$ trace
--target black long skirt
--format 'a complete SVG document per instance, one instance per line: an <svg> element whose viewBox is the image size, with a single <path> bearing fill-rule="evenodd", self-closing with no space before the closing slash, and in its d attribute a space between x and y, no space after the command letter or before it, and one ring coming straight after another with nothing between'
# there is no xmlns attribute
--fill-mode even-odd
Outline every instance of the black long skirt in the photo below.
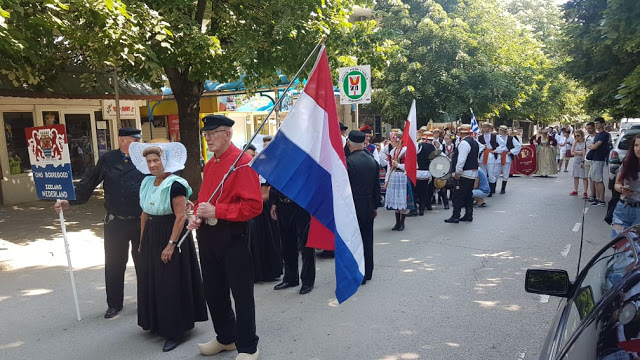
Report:
<svg viewBox="0 0 640 360"><path fill-rule="evenodd" d="M143 235L140 258L141 263L137 272L138 284L138 323L143 329L164 337L180 339L185 332L193 328L195 322L206 321L208 317L202 284L202 279L193 240L191 234L187 237L181 247L182 252L176 247L169 263L164 264L161 259L161 254L168 243L174 225L175 215L150 216L146 223Z"/></svg>
<svg viewBox="0 0 640 360"><path fill-rule="evenodd" d="M277 222L272 220L270 216L270 207L269 203L265 203L261 214L249 221L249 229L250 245L254 267L254 281L273 281L278 279L283 273L283 266L281 254L280 234Z"/></svg>

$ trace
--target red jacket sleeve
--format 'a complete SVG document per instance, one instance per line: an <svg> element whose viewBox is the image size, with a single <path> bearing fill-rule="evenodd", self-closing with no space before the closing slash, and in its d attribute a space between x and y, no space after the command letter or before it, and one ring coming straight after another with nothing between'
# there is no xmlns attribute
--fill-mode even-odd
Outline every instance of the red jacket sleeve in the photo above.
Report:
<svg viewBox="0 0 640 360"><path fill-rule="evenodd" d="M242 166L237 169L228 179L225 183L220 197L216 204L216 217L219 219L238 222L243 221L247 221L259 215L262 211L263 203L258 174L248 166Z"/></svg>

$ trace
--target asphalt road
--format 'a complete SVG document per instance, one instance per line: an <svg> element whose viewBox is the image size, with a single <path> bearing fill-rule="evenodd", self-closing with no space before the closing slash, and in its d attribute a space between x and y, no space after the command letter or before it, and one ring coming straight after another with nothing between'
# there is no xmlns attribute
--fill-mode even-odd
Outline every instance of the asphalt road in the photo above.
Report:
<svg viewBox="0 0 640 360"><path fill-rule="evenodd" d="M394 213L381 210L375 225L375 267L373 280L364 285L353 298L338 306L334 293L333 260L318 259L316 287L311 294L300 296L295 288L274 292L272 283L255 284L257 321L261 359L286 360L304 360L497 359L536 359L559 301L524 292L524 275L527 268L564 268L574 277L579 254L583 200L567 195L572 189L570 173L562 173L556 178L512 178L505 195L495 195L484 209L476 209L473 223L446 224L442 221L451 215L440 206L423 217L408 218L405 232L392 232ZM11 270L0 271L0 359L200 359L196 343L210 340L213 335L211 322L199 323L180 347L169 353L162 353L163 339L144 332L137 325L134 271L131 265L127 272L125 308L119 317L109 320L102 319L105 309L100 204L97 200L68 212L72 253L83 320L76 321L64 250L52 213L43 204L20 208L0 207L0 262ZM584 264L608 240L610 228L602 221L606 208L588 206L585 218ZM236 353L225 353L211 359L233 360Z"/></svg>

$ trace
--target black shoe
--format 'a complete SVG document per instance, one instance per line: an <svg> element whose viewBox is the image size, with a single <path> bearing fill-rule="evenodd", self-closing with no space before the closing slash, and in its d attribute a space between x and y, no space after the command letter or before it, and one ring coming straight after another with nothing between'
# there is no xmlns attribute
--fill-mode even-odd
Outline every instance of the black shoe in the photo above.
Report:
<svg viewBox="0 0 640 360"><path fill-rule="evenodd" d="M299 283L289 283L284 281L274 286L274 290L280 290L292 287L295 287L299 285Z"/></svg>
<svg viewBox="0 0 640 360"><path fill-rule="evenodd" d="M487 197L490 197L488 198L492 197L492 193L493 194L491 191Z"/></svg>
<svg viewBox="0 0 640 360"><path fill-rule="evenodd" d="M414 217L418 216L418 213L413 211L411 212L405 216L409 217Z"/></svg>
<svg viewBox="0 0 640 360"><path fill-rule="evenodd" d="M506 190L506 187L507 183L508 182L504 181L503 180L501 189L500 194L505 194Z"/></svg>
<svg viewBox="0 0 640 360"><path fill-rule="evenodd" d="M333 251L328 250L324 250L318 254L318 257L325 258L335 258L335 252Z"/></svg>
<svg viewBox="0 0 640 360"><path fill-rule="evenodd" d="M109 319L115 317L122 309L122 307L118 308L108 308L108 309L105 313L104 317L105 319Z"/></svg>
<svg viewBox="0 0 640 360"><path fill-rule="evenodd" d="M444 204L444 209L446 210L450 209L449 204L447 203Z"/></svg>
<svg viewBox="0 0 640 360"><path fill-rule="evenodd" d="M430 205L426 207L426 210L431 211L433 210L432 206Z"/></svg>
<svg viewBox="0 0 640 360"><path fill-rule="evenodd" d="M459 221L466 222L472 222L473 220L471 216L466 216L467 215L463 216L463 217L459 219Z"/></svg>
<svg viewBox="0 0 640 360"><path fill-rule="evenodd" d="M420 216L424 216L424 211L421 211L417 214Z"/></svg>
<svg viewBox="0 0 640 360"><path fill-rule="evenodd" d="M404 224L400 224L398 227L397 231L403 231L405 229L405 225Z"/></svg>
<svg viewBox="0 0 640 360"><path fill-rule="evenodd" d="M399 227L398 227L397 231L403 231L405 228L405 220L407 215L403 214L401 214L400 219Z"/></svg>
<svg viewBox="0 0 640 360"><path fill-rule="evenodd" d="M168 352L176 348L180 343L180 342L176 340L168 337L163 347L163 352Z"/></svg>
<svg viewBox="0 0 640 360"><path fill-rule="evenodd" d="M307 285L303 285L300 290L299 293L301 295L307 294L311 292L313 290L313 286Z"/></svg>
<svg viewBox="0 0 640 360"><path fill-rule="evenodd" d="M443 222L450 223L457 223L455 224L459 223L460 219L461 218L457 218L452 216L451 218L443 220L445 221Z"/></svg>
<svg viewBox="0 0 640 360"><path fill-rule="evenodd" d="M361 283L361 285L365 285L367 281L366 277L365 279L364 277Z"/></svg>

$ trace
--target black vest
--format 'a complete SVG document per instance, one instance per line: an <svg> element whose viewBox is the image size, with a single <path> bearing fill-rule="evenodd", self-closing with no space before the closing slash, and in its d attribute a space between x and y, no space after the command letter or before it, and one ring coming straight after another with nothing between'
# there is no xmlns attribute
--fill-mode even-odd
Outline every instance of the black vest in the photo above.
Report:
<svg viewBox="0 0 640 360"><path fill-rule="evenodd" d="M479 151L479 146L477 142L470 137L465 138L461 141L466 141L470 146L471 148L464 165L462 170L474 170L478 169L479 165L478 159ZM455 172L455 168L458 160L459 151L457 146L453 153L452 162L451 164L452 168L452 172Z"/></svg>
<svg viewBox="0 0 640 360"><path fill-rule="evenodd" d="M419 144L420 150L417 155L417 160L418 170L428 170L431 161L428 156L436 149L432 144L423 142Z"/></svg>

